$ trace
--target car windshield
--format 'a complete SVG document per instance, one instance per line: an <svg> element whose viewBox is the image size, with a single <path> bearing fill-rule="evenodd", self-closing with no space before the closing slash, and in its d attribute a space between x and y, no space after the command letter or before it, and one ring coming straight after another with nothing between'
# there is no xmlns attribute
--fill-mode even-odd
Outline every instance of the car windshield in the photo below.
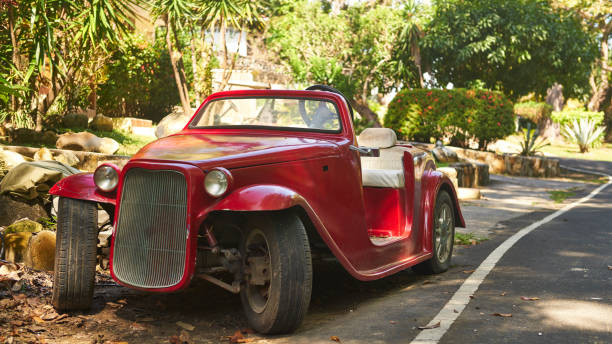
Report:
<svg viewBox="0 0 612 344"><path fill-rule="evenodd" d="M225 98L212 101L203 108L194 119L190 126L192 128L249 127L258 127L320 131L329 132L340 132L341 126L337 108L332 101L310 99L255 97L248 98Z"/></svg>

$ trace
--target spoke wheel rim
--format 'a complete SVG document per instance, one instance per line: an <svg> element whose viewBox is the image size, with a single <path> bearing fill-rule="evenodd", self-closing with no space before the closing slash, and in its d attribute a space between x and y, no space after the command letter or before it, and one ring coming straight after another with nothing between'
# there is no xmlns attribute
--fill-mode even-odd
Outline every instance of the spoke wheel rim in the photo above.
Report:
<svg viewBox="0 0 612 344"><path fill-rule="evenodd" d="M445 262L449 257L452 246L452 211L450 207L447 203L443 203L434 219L434 232L435 238L434 242L436 255L439 262Z"/></svg>
<svg viewBox="0 0 612 344"><path fill-rule="evenodd" d="M249 257L262 257L267 258L268 263L266 268L270 277L271 273L271 258L269 250L269 246L265 235L260 229L254 229L249 233L245 242L245 249L246 253L245 257L245 261L248 262ZM246 285L246 294L249 305L254 312L261 313L265 310L268 303L271 287L270 278L267 279L264 285L258 285L251 283L250 274L247 274Z"/></svg>

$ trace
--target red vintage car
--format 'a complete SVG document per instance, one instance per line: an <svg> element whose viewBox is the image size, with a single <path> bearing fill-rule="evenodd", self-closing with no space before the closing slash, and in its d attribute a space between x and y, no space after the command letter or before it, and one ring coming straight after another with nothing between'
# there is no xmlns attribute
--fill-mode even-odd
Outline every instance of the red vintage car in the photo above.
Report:
<svg viewBox="0 0 612 344"><path fill-rule="evenodd" d="M182 131L151 143L143 148L121 169L109 164L102 165L94 172L74 175L62 180L51 189L51 194L60 196L54 281L52 300L58 310L88 309L92 301L98 240L97 211L99 204L114 218L110 255L110 272L118 284L150 292L173 292L186 288L195 275L240 295L247 319L254 329L263 333L287 333L297 328L306 314L311 297L312 277L311 252L329 251L352 276L363 281L378 279L411 267L418 272L439 273L448 269L452 253L455 225L463 228L464 224L453 183L437 170L430 153L398 141L393 130L382 128L365 129L357 138L354 132L351 107L343 96L333 88L317 85L307 90L248 90L220 92L209 96Z"/></svg>

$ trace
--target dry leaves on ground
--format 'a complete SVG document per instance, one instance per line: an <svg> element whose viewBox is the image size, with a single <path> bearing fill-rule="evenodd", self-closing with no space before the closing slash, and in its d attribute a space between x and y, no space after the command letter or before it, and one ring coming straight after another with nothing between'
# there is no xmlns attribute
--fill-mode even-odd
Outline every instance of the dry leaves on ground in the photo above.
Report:
<svg viewBox="0 0 612 344"><path fill-rule="evenodd" d="M177 320L176 325L188 331L193 331L195 328L195 326L188 323L182 322L183 321L178 321Z"/></svg>
<svg viewBox="0 0 612 344"><path fill-rule="evenodd" d="M249 333L250 329L245 329L243 330L237 330L232 336L226 337L229 341L230 344L243 343L247 343L251 342L255 340L254 338L248 338L244 335Z"/></svg>
<svg viewBox="0 0 612 344"><path fill-rule="evenodd" d="M330 339L331 341L340 342L341 342L340 338L336 336L331 336Z"/></svg>
<svg viewBox="0 0 612 344"><path fill-rule="evenodd" d="M438 322L431 325L424 326L420 326L417 328L421 330L432 329L440 327L441 323L439 320Z"/></svg>
<svg viewBox="0 0 612 344"><path fill-rule="evenodd" d="M521 296L521 300L526 301L535 301L541 299L538 297L529 297Z"/></svg>
<svg viewBox="0 0 612 344"><path fill-rule="evenodd" d="M490 315L501 317L512 317L512 314L510 313L494 313Z"/></svg>

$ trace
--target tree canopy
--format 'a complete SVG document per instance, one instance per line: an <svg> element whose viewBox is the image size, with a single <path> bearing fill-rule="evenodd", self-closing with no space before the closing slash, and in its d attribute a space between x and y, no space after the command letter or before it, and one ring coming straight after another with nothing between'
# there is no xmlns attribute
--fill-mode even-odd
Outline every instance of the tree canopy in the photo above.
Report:
<svg viewBox="0 0 612 344"><path fill-rule="evenodd" d="M437 82L442 86L450 82L459 87L466 87L476 80L482 81L487 88L502 90L514 98L533 92L545 96L547 89L555 82L563 84L567 95L572 96L585 93L588 88L588 76L597 53L593 36L583 30L577 17L572 13L557 13L543 0L517 0L513 1L497 0L439 0L434 2L434 13L422 41L423 54L430 63Z"/></svg>

